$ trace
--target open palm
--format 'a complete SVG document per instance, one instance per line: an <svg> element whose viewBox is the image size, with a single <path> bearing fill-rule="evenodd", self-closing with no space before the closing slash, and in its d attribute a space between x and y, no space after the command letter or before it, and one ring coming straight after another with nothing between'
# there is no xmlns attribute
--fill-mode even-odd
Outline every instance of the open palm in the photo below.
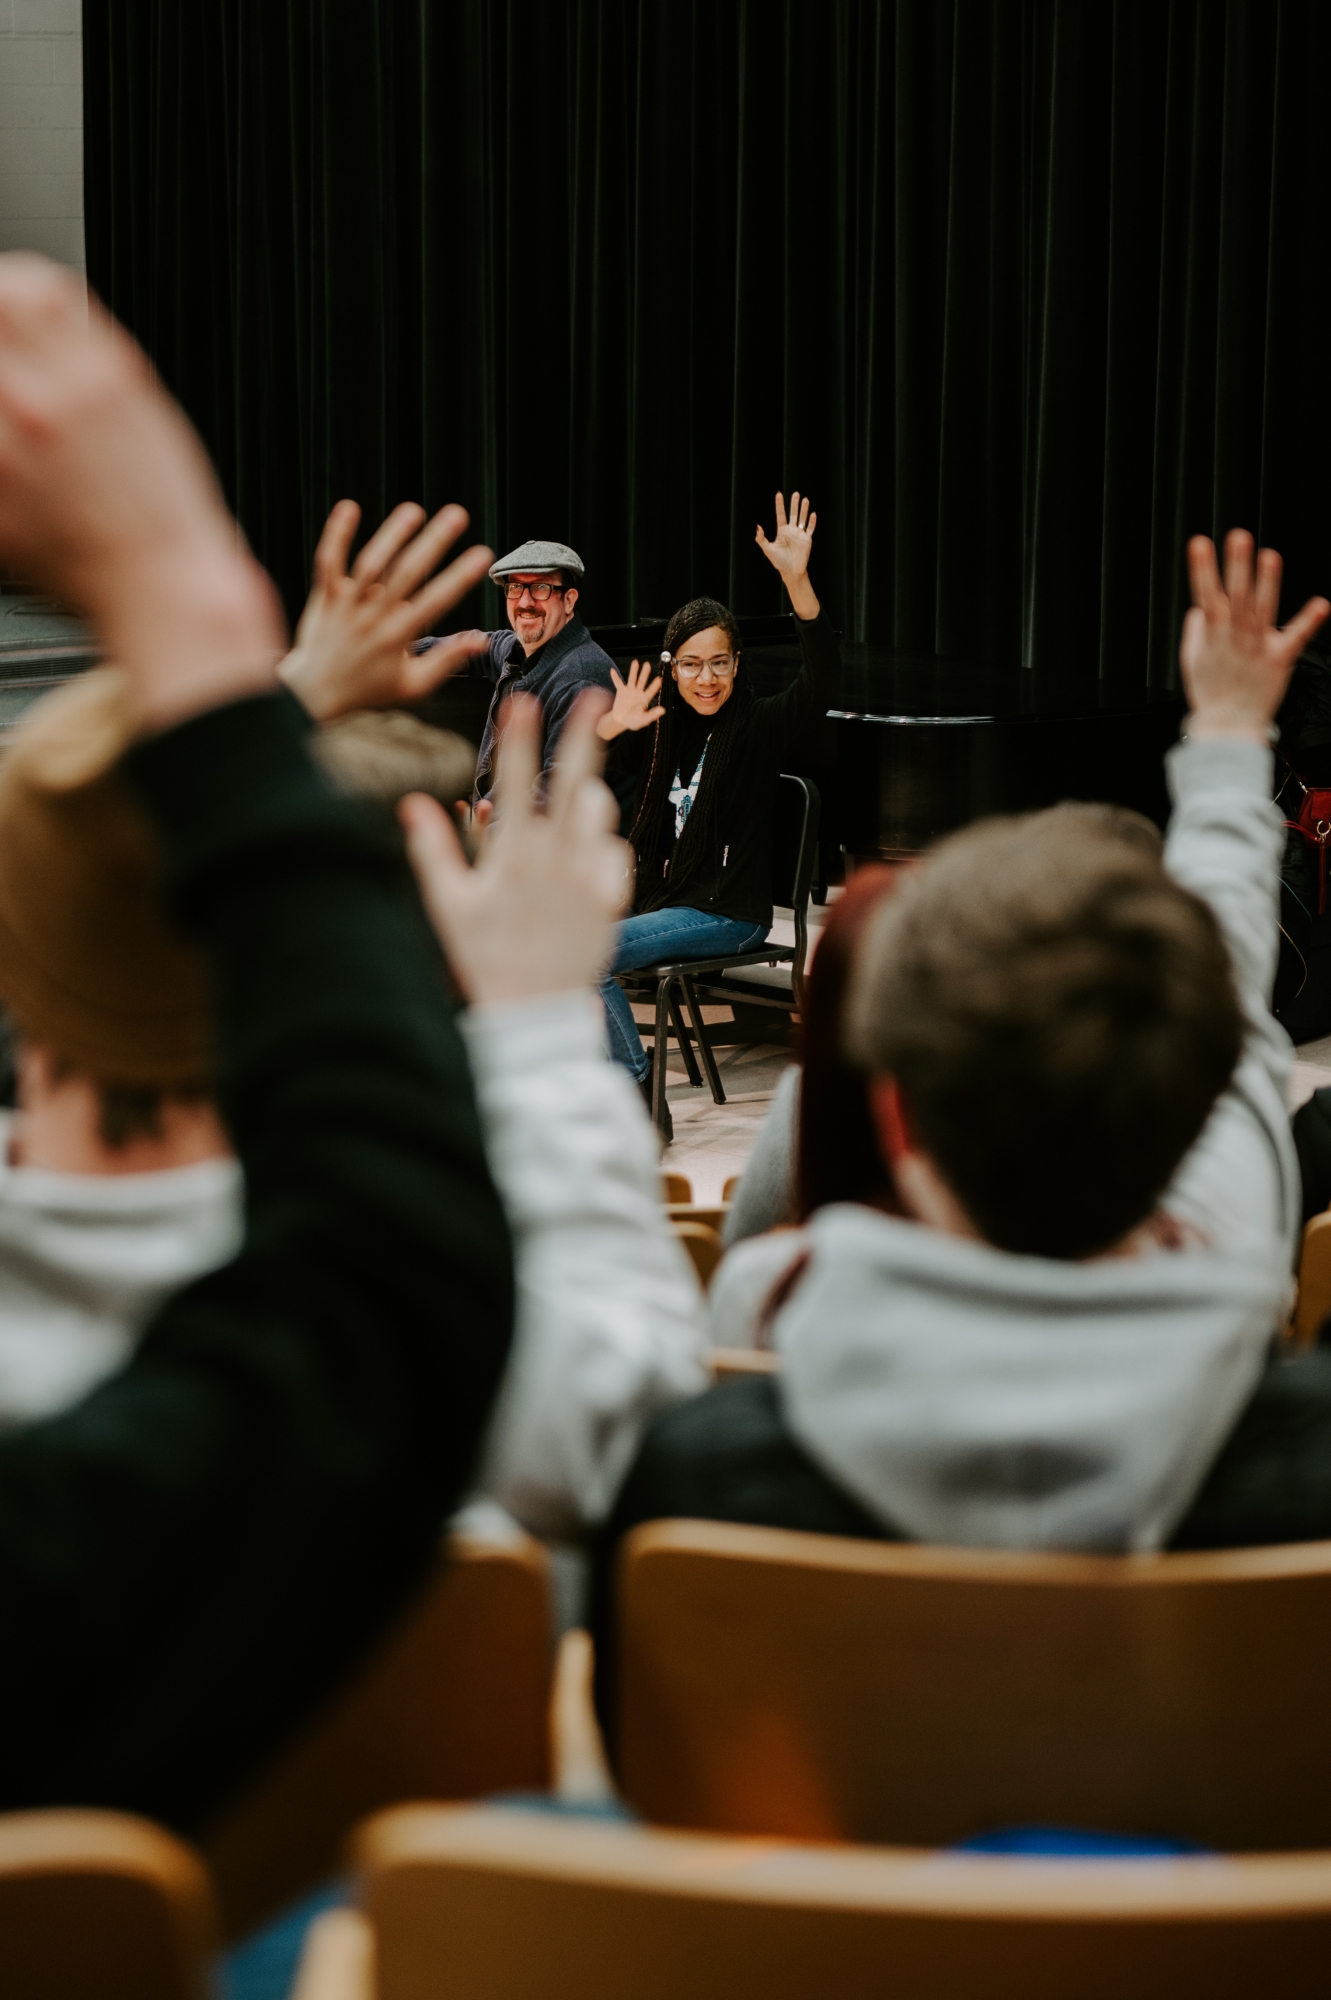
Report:
<svg viewBox="0 0 1331 2000"><path fill-rule="evenodd" d="M792 493L788 517L783 495L778 492L775 497L776 515L776 534L770 541L761 526L756 530L756 540L766 557L787 582L801 577L807 572L817 515L810 512L810 503L797 492Z"/></svg>
<svg viewBox="0 0 1331 2000"><path fill-rule="evenodd" d="M654 677L650 663L633 660L626 680L622 679L615 668L611 667L611 676L616 692L610 716L620 730L637 731L654 723L664 717L664 710L657 701L663 683L659 674Z"/></svg>

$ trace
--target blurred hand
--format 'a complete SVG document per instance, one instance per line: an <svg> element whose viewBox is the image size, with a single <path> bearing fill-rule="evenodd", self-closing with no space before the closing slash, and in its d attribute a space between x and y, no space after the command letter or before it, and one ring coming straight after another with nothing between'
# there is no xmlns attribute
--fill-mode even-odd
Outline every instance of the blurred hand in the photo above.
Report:
<svg viewBox="0 0 1331 2000"><path fill-rule="evenodd" d="M590 987L611 955L613 923L625 907L631 884L631 850L613 831L619 815L614 797L598 776L599 758L594 725L599 703L591 691L579 698L563 731L545 813L536 810L535 789L540 767L540 709L534 698L514 697L508 705L496 776L497 811L475 868L466 863L456 831L439 804L417 793L403 800L399 810L423 902L461 990L471 1003L481 1005L542 996Z"/></svg>
<svg viewBox="0 0 1331 2000"><path fill-rule="evenodd" d="M474 631L455 635L417 656L406 647L463 598L488 572L494 553L481 545L464 551L438 577L431 574L470 521L465 509L450 503L427 522L423 508L411 502L398 505L368 541L348 573L347 558L362 513L355 501L343 500L332 508L315 554L313 587L299 622L294 647L282 663L280 673L312 717L322 722L356 709L383 707L419 700L486 646L486 634Z"/></svg>
<svg viewBox="0 0 1331 2000"><path fill-rule="evenodd" d="M805 619L817 617L820 606L806 575L818 516L810 513L809 501L796 491L792 493L788 519L783 495L779 492L775 495L776 531L774 540L769 541L761 525L756 529L756 541L769 561L782 577L796 615Z"/></svg>
<svg viewBox="0 0 1331 2000"><path fill-rule="evenodd" d="M141 352L67 271L37 256L0 256L0 560L87 615L122 668L135 722L141 730L159 729L203 709L271 686L284 639L280 608L268 579L247 552L229 516L198 438L151 372Z"/></svg>
<svg viewBox="0 0 1331 2000"><path fill-rule="evenodd" d="M1274 550L1260 550L1253 573L1253 536L1235 528L1225 539L1225 578L1222 586L1213 543L1201 535L1188 542L1188 559L1193 605L1185 620L1179 658L1190 709L1190 736L1244 735L1266 742L1269 726L1284 695L1295 659L1331 609L1325 598L1313 597L1284 629L1275 628L1282 570L1281 558Z"/></svg>
<svg viewBox="0 0 1331 2000"><path fill-rule="evenodd" d="M665 710L657 701L662 685L662 677L658 674L653 679L651 664L634 660L630 666L627 679L622 679L613 665L609 671L616 691L612 706L601 716L597 724L597 733L603 741L611 741L621 733L641 730L664 717Z"/></svg>

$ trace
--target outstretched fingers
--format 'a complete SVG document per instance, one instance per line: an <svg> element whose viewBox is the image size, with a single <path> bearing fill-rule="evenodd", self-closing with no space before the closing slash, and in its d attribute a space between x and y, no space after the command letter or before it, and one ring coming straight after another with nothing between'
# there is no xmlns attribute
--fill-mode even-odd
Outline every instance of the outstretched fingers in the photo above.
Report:
<svg viewBox="0 0 1331 2000"><path fill-rule="evenodd" d="M403 502L394 508L360 551L352 568L352 575L361 585L381 581L392 560L425 520L424 509L414 502Z"/></svg>
<svg viewBox="0 0 1331 2000"><path fill-rule="evenodd" d="M784 496L779 490L775 496L776 521L778 529L787 526L787 517Z"/></svg>
<svg viewBox="0 0 1331 2000"><path fill-rule="evenodd" d="M1229 531L1225 538L1224 549L1224 590L1232 605L1247 598L1252 586L1252 560L1254 541L1249 531L1236 528Z"/></svg>
<svg viewBox="0 0 1331 2000"><path fill-rule="evenodd" d="M1208 621L1228 615L1228 603L1220 579L1215 548L1209 537L1195 536L1188 542L1187 555L1190 584L1194 605L1203 611Z"/></svg>
<svg viewBox="0 0 1331 2000"><path fill-rule="evenodd" d="M1277 551L1264 547L1257 555L1255 587L1253 591L1253 605L1258 629L1265 630L1275 626L1278 616L1281 582L1283 574L1283 560Z"/></svg>
<svg viewBox="0 0 1331 2000"><path fill-rule="evenodd" d="M424 794L413 793L400 800L397 814L404 830L407 853L427 915L448 956L456 978L466 994L452 947L455 920L477 888L456 828L438 801Z"/></svg>
<svg viewBox="0 0 1331 2000"><path fill-rule="evenodd" d="M549 816L556 825L566 825L579 789L587 779L599 777L603 759L603 748L595 727L605 710L605 692L587 688L575 701L559 738L559 755L552 774L549 792Z"/></svg>
<svg viewBox="0 0 1331 2000"><path fill-rule="evenodd" d="M398 816L406 835L408 853L422 891L442 884L445 891L456 881L468 879L470 869L453 824L439 801L423 793L412 793L400 799Z"/></svg>
<svg viewBox="0 0 1331 2000"><path fill-rule="evenodd" d="M535 697L523 694L508 697L500 716L500 737L493 790L501 828L506 832L520 828L535 811L534 789L540 766L541 707Z"/></svg>
<svg viewBox="0 0 1331 2000"><path fill-rule="evenodd" d="M361 516L360 506L353 499L344 499L337 502L329 513L316 548L313 567L315 586L326 591L345 578L350 550Z"/></svg>
<svg viewBox="0 0 1331 2000"><path fill-rule="evenodd" d="M1331 603L1323 597L1312 597L1281 631L1280 635L1286 655L1292 660L1298 655L1331 612Z"/></svg>
<svg viewBox="0 0 1331 2000"><path fill-rule="evenodd" d="M469 525L470 518L466 510L456 503L449 503L440 509L405 546L383 579L390 593L399 597L407 597L432 573L449 549Z"/></svg>
<svg viewBox="0 0 1331 2000"><path fill-rule="evenodd" d="M494 551L485 545L477 545L464 551L444 570L407 602L403 609L410 610L413 635L423 632L438 618L451 610L483 580L494 560Z"/></svg>

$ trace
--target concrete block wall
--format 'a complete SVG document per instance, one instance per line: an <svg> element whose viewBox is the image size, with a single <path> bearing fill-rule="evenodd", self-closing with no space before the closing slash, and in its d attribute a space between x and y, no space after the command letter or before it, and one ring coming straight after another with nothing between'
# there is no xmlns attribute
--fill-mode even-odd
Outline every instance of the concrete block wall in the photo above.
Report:
<svg viewBox="0 0 1331 2000"><path fill-rule="evenodd" d="M0 0L0 250L29 249L41 251L82 271L85 267L84 242L82 96L82 21L80 0Z"/></svg>

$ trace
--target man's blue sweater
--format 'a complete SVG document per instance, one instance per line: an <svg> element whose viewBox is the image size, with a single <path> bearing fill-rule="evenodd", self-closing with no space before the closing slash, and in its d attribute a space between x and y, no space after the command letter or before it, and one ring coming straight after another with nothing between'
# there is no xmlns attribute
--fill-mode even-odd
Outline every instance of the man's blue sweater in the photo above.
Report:
<svg viewBox="0 0 1331 2000"><path fill-rule="evenodd" d="M503 703L512 693L529 693L540 699L543 715L542 760L542 789L548 782L560 735L575 700L586 687L600 687L613 694L610 657L595 641L577 615L528 662L515 632L507 629L489 634L488 649L473 660L470 671L484 674L495 686L478 755L474 794L477 799L487 796L493 783L496 722Z"/></svg>

